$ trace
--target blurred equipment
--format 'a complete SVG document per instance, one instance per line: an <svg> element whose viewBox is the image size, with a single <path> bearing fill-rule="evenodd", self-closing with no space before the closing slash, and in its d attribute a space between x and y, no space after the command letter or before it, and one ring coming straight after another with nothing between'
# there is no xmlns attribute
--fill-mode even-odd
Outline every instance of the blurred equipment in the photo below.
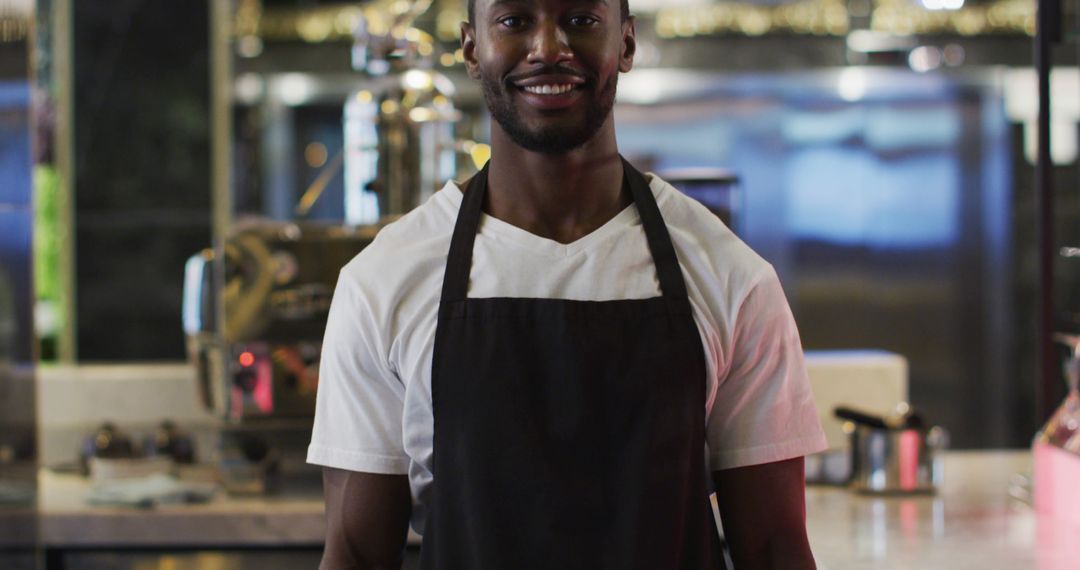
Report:
<svg viewBox="0 0 1080 570"><path fill-rule="evenodd" d="M309 419L313 415L321 340L339 270L374 238L376 226L352 228L335 226L259 221L241 227L226 241L224 263L226 275L216 275L212 252L207 250L189 259L185 272L183 323L192 362L196 364L202 401L211 411L232 422L268 419L299 418ZM223 305L223 326L216 326L218 304Z"/></svg>
<svg viewBox="0 0 1080 570"><path fill-rule="evenodd" d="M168 458L177 464L195 464L195 443L191 435L182 431L170 420L164 420L155 433L146 437L143 446L143 453L148 456L156 456Z"/></svg>
<svg viewBox="0 0 1080 570"><path fill-rule="evenodd" d="M1059 331L1069 334L1080 334L1080 287L1074 286L1066 286L1061 288L1058 309L1057 325ZM1059 251L1061 260L1059 265L1060 275L1059 284L1080 283L1080 247L1064 247Z"/></svg>
<svg viewBox="0 0 1080 570"><path fill-rule="evenodd" d="M329 161L301 198L292 213L301 218L308 217L336 170L345 168L345 225L260 220L240 225L223 237L224 259L214 259L215 253L208 249L187 261L183 317L191 357L199 369L201 395L206 406L234 424L273 419L303 420L309 428L313 414L321 340L339 270L374 238L379 223L416 207L454 174L456 156L453 123L458 115L452 103L453 85L448 79L431 70L436 41L428 34L412 26L416 18L430 7L431 0L373 0L355 13L352 65L363 77L344 105L344 150ZM260 446L245 445L249 451Z"/></svg>
<svg viewBox="0 0 1080 570"><path fill-rule="evenodd" d="M833 410L840 406L855 407L876 414L883 415L889 413L908 400L908 361L903 356L885 351L865 350L845 351L809 351L806 356L808 374L818 413L831 450L847 450L849 441L842 428L842 421L834 417Z"/></svg>
<svg viewBox="0 0 1080 570"><path fill-rule="evenodd" d="M834 416L833 409L844 406L855 406L868 412L883 415L889 413L908 400L908 361L903 356L885 351L867 350L846 351L808 351L806 355L807 370L815 403L829 446L826 451L806 457L806 477L809 484L847 485L851 476L851 438L844 430L842 421Z"/></svg>
<svg viewBox="0 0 1080 570"><path fill-rule="evenodd" d="M403 214L422 203L455 175L456 159L454 124L460 117L452 101L456 89L450 80L432 69L436 43L429 34L411 26L416 17L428 9L432 0L394 1L375 2L376 10L366 10L355 30L352 63L355 70L365 72L368 77L346 100L344 113L345 220L351 224L372 224L387 216Z"/></svg>
<svg viewBox="0 0 1080 570"><path fill-rule="evenodd" d="M98 429L83 440L79 460L81 472L96 483L134 479L148 476L169 474L174 466L171 458L164 456L143 456L133 438L110 422L105 422Z"/></svg>
<svg viewBox="0 0 1080 570"><path fill-rule="evenodd" d="M871 494L905 494L934 493L942 483L943 471L939 453L948 446L947 433L940 427L929 427L921 416L905 404L901 404L891 415L882 416L847 407L837 407L835 416L845 421L844 428L851 438L851 466L850 485L855 491Z"/></svg>
<svg viewBox="0 0 1080 570"><path fill-rule="evenodd" d="M1080 478L1080 335L1056 335L1057 341L1069 347L1069 355L1065 363L1065 373L1068 385L1068 391L1064 401L1036 436L1033 444L1034 458L1034 485L1035 505L1039 514L1080 524L1080 487L1076 486Z"/></svg>
<svg viewBox="0 0 1080 570"><path fill-rule="evenodd" d="M215 263L211 249L190 258L185 269L183 320L191 362L195 365L201 399L207 408L228 422L223 430L219 462L227 488L234 492L262 493L271 490L281 477L318 475L304 464L304 455L314 414L321 340L339 270L374 238L377 226L351 227L259 221L238 228L226 242L224 264ZM217 318L219 305L225 318L219 327ZM225 275L219 275L215 268L225 266Z"/></svg>
<svg viewBox="0 0 1080 570"><path fill-rule="evenodd" d="M345 203L346 221L351 224L371 224L384 217L403 214L422 203L456 174L456 156L453 124L459 118L451 100L454 93L454 86L447 78L431 70L414 69L367 82L348 97L344 113L344 143Z"/></svg>
<svg viewBox="0 0 1080 570"><path fill-rule="evenodd" d="M263 174L259 194L272 197L261 215L275 218L216 228L217 247L192 257L186 265L183 316L191 361L196 367L203 404L226 422L216 460L227 489L235 493L263 493L296 476L317 484L319 469L306 465L305 458L314 412L322 338L339 270L372 241L381 225L421 204L456 174L457 153L470 150L454 138L454 123L460 118L452 100L456 91L450 80L432 69L438 45L430 35L412 25L430 6L432 0L373 0L348 13L353 32L352 65L348 95L308 92L328 82L300 73L285 74L282 85L298 88L279 92L279 104L264 105L273 114L270 150L285 149L273 162L295 166L293 121L300 122L300 108L319 99L342 112L340 127L335 116L328 132L313 128L304 163L320 171L296 201L297 177ZM246 2L244 41L252 44L262 14L258 2ZM344 186L334 187L335 176L344 170ZM332 151L338 132L342 135L341 151ZM335 203L318 203L324 195Z"/></svg>
<svg viewBox="0 0 1080 570"><path fill-rule="evenodd" d="M89 473L92 458L113 459L130 459L136 457L137 453L132 439L110 422L105 422L92 434L88 435L83 442L80 454L80 464L84 474Z"/></svg>

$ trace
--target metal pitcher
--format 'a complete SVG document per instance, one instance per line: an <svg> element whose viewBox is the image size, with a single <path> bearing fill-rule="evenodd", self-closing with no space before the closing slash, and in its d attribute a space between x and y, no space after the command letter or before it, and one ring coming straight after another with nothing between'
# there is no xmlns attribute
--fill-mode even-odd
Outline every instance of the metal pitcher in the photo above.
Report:
<svg viewBox="0 0 1080 570"><path fill-rule="evenodd" d="M936 492L943 480L943 471L940 453L948 444L947 432L941 426L927 427L919 415L913 412L905 404L892 416L877 416L842 407L835 409L834 414L845 421L843 430L850 436L852 469L849 486L858 492L872 494L931 494Z"/></svg>

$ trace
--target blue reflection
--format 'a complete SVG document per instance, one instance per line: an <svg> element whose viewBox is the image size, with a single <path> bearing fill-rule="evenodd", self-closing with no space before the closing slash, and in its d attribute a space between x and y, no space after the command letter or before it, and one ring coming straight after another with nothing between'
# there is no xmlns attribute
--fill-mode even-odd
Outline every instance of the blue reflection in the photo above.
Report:
<svg viewBox="0 0 1080 570"><path fill-rule="evenodd" d="M960 106L949 91L912 101L880 99L853 103L827 102L784 96L785 79L777 79L773 94L735 94L695 103L692 109L674 102L658 111L627 107L620 110L619 144L623 151L655 171L694 166L732 168L742 181L745 239L769 257L769 243L810 241L844 247L856 246L899 250L942 247L957 242L960 234L964 169L960 152L964 130Z"/></svg>
<svg viewBox="0 0 1080 570"><path fill-rule="evenodd" d="M951 154L925 154L894 160L883 160L860 148L825 146L796 151L788 160L785 183L787 198L786 219L787 229L794 238L819 240L844 245L864 244L878 248L913 248L932 247L953 242L958 235L960 176L958 160Z"/></svg>
<svg viewBox="0 0 1080 570"><path fill-rule="evenodd" d="M29 84L24 81L0 82L0 363L4 361L20 363L29 362L33 354L33 337L31 331L31 238L32 220L31 197L31 158L29 116Z"/></svg>
<svg viewBox="0 0 1080 570"><path fill-rule="evenodd" d="M29 84L23 81L0 81L0 206L9 206L16 204L26 206L30 204L29 187L24 188L20 185L31 178L30 141L28 134Z"/></svg>

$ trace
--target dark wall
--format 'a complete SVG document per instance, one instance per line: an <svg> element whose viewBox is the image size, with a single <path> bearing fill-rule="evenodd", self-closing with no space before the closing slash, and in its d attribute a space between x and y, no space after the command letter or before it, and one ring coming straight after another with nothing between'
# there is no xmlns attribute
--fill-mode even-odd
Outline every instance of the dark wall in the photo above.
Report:
<svg viewBox="0 0 1080 570"><path fill-rule="evenodd" d="M209 18L207 1L127 0L80 0L74 3L74 108L77 329L78 356L81 361L183 359L184 347L180 316L183 267L186 258L211 243L210 213Z"/></svg>
<svg viewBox="0 0 1080 570"><path fill-rule="evenodd" d="M1017 407L1028 413L1031 425L1038 427L1042 420L1036 417L1036 379L1039 374L1036 345L1039 305L1039 261L1035 167L1023 158L1023 134L1021 126L1015 126L1013 138L1016 160L1014 219L1019 247L1016 251L1015 297L1018 352L1021 357L1013 374L1028 388L1017 396ZM1056 248L1080 246L1080 163L1058 165L1053 170L1055 221L1054 225ZM1057 257L1055 264L1054 294L1055 300L1055 330L1075 334L1080 332L1080 259ZM1049 398L1055 408L1066 396L1066 385L1063 371L1055 368L1059 380ZM1068 357L1068 350L1058 345L1058 355L1063 359Z"/></svg>

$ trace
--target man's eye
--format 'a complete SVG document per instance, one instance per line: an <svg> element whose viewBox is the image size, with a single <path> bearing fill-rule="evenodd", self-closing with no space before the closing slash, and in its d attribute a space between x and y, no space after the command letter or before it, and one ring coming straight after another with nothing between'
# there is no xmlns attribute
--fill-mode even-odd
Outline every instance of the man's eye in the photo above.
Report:
<svg viewBox="0 0 1080 570"><path fill-rule="evenodd" d="M578 27L589 27L594 25L599 22L597 19L591 16L584 15L572 16L569 21L573 26Z"/></svg>
<svg viewBox="0 0 1080 570"><path fill-rule="evenodd" d="M524 18L517 16L508 16L497 20L499 24L507 28L512 28L510 29L518 28L524 25Z"/></svg>

